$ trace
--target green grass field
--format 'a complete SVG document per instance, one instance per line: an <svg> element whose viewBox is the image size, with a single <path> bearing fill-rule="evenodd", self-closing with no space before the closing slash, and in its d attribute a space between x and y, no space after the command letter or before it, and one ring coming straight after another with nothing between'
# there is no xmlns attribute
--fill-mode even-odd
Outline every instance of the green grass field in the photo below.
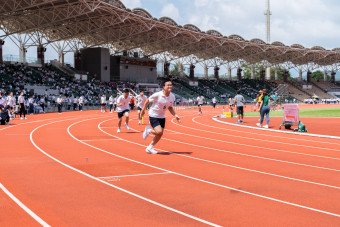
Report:
<svg viewBox="0 0 340 227"><path fill-rule="evenodd" d="M299 116L302 117L340 117L340 108L316 108L314 109L301 109L299 112ZM283 111L281 110L279 111L271 111L270 114L271 117L283 117ZM247 112L246 111L245 116L257 116L260 114L257 112Z"/></svg>

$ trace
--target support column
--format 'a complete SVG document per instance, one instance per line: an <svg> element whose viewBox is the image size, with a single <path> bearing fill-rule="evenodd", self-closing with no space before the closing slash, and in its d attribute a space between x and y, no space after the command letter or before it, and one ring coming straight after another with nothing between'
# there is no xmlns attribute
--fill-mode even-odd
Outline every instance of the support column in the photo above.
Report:
<svg viewBox="0 0 340 227"><path fill-rule="evenodd" d="M2 48L5 42L4 40L0 39L0 64L4 63L3 62L3 52Z"/></svg>
<svg viewBox="0 0 340 227"><path fill-rule="evenodd" d="M302 81L302 73L303 75L302 69L299 69L299 73L298 80L301 81Z"/></svg>
<svg viewBox="0 0 340 227"><path fill-rule="evenodd" d="M26 54L27 50L24 45L25 44L21 44L19 50L19 58L20 62L25 63L26 63Z"/></svg>
<svg viewBox="0 0 340 227"><path fill-rule="evenodd" d="M240 82L242 79L242 70L239 66L239 68L237 68L237 78Z"/></svg>
<svg viewBox="0 0 340 227"><path fill-rule="evenodd" d="M214 77L217 79L219 79L219 72L220 68L217 66L215 66L214 69Z"/></svg>
<svg viewBox="0 0 340 227"><path fill-rule="evenodd" d="M165 63L164 61L164 76L167 77L168 77L170 73L169 72L170 63L166 61Z"/></svg>
<svg viewBox="0 0 340 227"><path fill-rule="evenodd" d="M271 69L272 68L268 67L266 69L266 74L265 79L267 80L271 80Z"/></svg>
<svg viewBox="0 0 340 227"><path fill-rule="evenodd" d="M208 68L206 64L204 67L204 77L208 78L209 77L208 72Z"/></svg>
<svg viewBox="0 0 340 227"><path fill-rule="evenodd" d="M335 83L335 78L336 72L332 71L331 76L331 82L334 83Z"/></svg>
<svg viewBox="0 0 340 227"><path fill-rule="evenodd" d="M75 69L81 71L81 52L78 50L76 50L74 54L74 65Z"/></svg>
<svg viewBox="0 0 340 227"><path fill-rule="evenodd" d="M324 74L324 78L322 79L326 82L328 78L327 77L327 71L325 69Z"/></svg>
<svg viewBox="0 0 340 227"><path fill-rule="evenodd" d="M278 71L276 67L274 72L275 74L275 81L279 80L278 73Z"/></svg>
<svg viewBox="0 0 340 227"><path fill-rule="evenodd" d="M180 63L179 66L180 76L183 76L184 74L184 68L182 63Z"/></svg>
<svg viewBox="0 0 340 227"><path fill-rule="evenodd" d="M41 45L40 44L37 48L37 60L38 62L36 63L43 65L44 65L45 61L45 57L44 59L45 56L46 48L45 48Z"/></svg>
<svg viewBox="0 0 340 227"><path fill-rule="evenodd" d="M190 78L194 78L195 76L195 69L194 71L195 67L193 64L190 64L190 70L189 68L190 72L189 70L189 76Z"/></svg>
<svg viewBox="0 0 340 227"><path fill-rule="evenodd" d="M227 79L229 80L232 80L232 68L230 67L228 67L228 72L227 77L228 75Z"/></svg>
<svg viewBox="0 0 340 227"><path fill-rule="evenodd" d="M256 79L256 77L255 66L253 65L251 65L251 79L254 79L252 80Z"/></svg>
<svg viewBox="0 0 340 227"><path fill-rule="evenodd" d="M64 65L64 59L65 53L63 51L59 51L58 56L59 56L59 60L60 64Z"/></svg>

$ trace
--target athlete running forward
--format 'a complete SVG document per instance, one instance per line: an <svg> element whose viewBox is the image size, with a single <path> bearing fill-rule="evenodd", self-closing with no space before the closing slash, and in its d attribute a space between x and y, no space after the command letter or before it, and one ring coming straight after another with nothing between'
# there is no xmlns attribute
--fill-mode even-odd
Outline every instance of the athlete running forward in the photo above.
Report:
<svg viewBox="0 0 340 227"><path fill-rule="evenodd" d="M141 91L139 95L136 98L137 104L138 116L139 120L138 118L138 124L141 125L142 123L142 121L143 115L140 114L142 110L147 99L147 96L144 95L144 91Z"/></svg>
<svg viewBox="0 0 340 227"><path fill-rule="evenodd" d="M123 116L125 116L125 126L127 130L130 130L129 123L129 115L130 109L129 105L131 98L129 95L129 91L128 89L124 89L123 94L118 97L117 102L117 106L118 122L118 126L117 133L120 133L121 131L121 125Z"/></svg>
<svg viewBox="0 0 340 227"><path fill-rule="evenodd" d="M167 80L163 82L163 90L155 93L148 98L145 103L140 113L140 116L143 116L147 107L149 103L153 103L152 104L149 110L149 118L151 127L147 125L143 133L143 139L146 139L150 133L154 135L153 139L149 146L146 148L146 152L150 154L157 154L157 152L153 147L159 142L162 137L164 131L166 119L165 115L167 108L174 117L175 117L178 122L180 122L180 117L176 113L173 107L175 100L175 96L171 93L173 86L171 80Z"/></svg>

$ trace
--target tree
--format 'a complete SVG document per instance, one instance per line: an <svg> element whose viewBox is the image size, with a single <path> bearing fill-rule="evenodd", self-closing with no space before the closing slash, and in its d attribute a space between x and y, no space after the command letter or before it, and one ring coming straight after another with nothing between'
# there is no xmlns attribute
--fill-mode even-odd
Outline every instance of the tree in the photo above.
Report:
<svg viewBox="0 0 340 227"><path fill-rule="evenodd" d="M313 72L311 76L312 78L312 80L316 81L320 81L324 79L324 73L322 71L318 70L314 72Z"/></svg>

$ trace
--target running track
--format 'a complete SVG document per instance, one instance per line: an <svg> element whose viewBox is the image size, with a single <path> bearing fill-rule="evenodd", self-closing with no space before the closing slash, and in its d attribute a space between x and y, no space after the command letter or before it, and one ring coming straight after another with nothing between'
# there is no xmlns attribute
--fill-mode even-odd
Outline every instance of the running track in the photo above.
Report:
<svg viewBox="0 0 340 227"><path fill-rule="evenodd" d="M140 131L145 127L137 125L135 112L131 114L133 120L130 124L133 130L116 134L116 114L102 114L95 111L32 116L28 121L15 120L13 126L0 128L1 139L0 144L0 226L7 226L23 225L28 226L45 225L60 226L73 225L102 226L107 225L142 226L186 226L190 225L239 226L340 226L340 144L338 140L267 132L218 123L211 119L215 113L198 116L195 110L181 110L182 120L180 124L168 118L166 132L158 147L163 152L158 155L147 155L144 150L150 139L146 142L142 140ZM331 119L336 124L340 124L340 119Z"/></svg>

